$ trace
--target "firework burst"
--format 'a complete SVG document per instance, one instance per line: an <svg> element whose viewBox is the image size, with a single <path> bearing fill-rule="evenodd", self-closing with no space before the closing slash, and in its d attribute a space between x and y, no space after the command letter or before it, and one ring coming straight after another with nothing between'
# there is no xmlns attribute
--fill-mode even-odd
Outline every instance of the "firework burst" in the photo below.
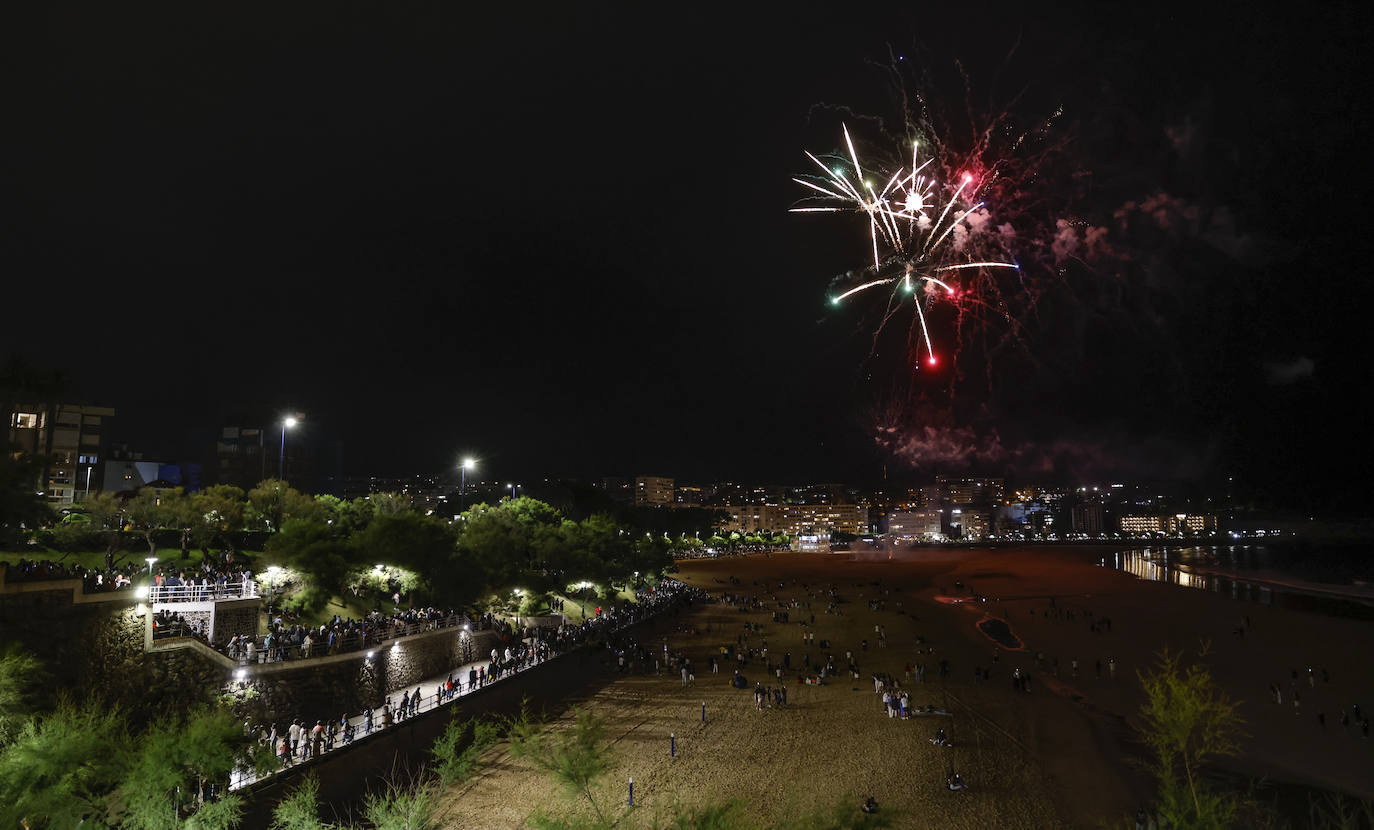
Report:
<svg viewBox="0 0 1374 830"><path fill-rule="evenodd" d="M971 172L959 173L956 185L940 181L934 155L922 160L920 141L911 140L910 166L903 161L891 172L880 165L862 164L846 125L842 125L846 154L837 152L821 156L805 153L820 172L793 178L809 191L790 211L800 213L858 212L868 220L872 263L864 272L868 278L830 298L833 305L874 288L889 287L889 313L904 302L904 295L912 298L918 335L915 347L916 364L937 364L926 316L931 304L942 296L955 302L960 294L946 279L959 272L998 268L1020 270L1014 262L969 259L966 246L948 244L962 225L966 231L984 204L977 199L978 183Z"/></svg>

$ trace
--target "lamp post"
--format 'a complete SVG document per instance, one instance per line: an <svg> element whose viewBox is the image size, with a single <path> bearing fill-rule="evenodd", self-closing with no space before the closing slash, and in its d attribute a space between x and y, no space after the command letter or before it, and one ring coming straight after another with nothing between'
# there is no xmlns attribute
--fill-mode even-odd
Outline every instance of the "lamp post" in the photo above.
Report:
<svg viewBox="0 0 1374 830"><path fill-rule="evenodd" d="M145 559L148 565L148 570L150 578L152 577L152 567L155 562L159 560L154 556L150 556Z"/></svg>
<svg viewBox="0 0 1374 830"><path fill-rule="evenodd" d="M510 499L516 498L517 490L521 488L521 485L510 483L505 486L511 491Z"/></svg>
<svg viewBox="0 0 1374 830"><path fill-rule="evenodd" d="M279 480L284 480L284 458L285 436L288 428L294 428L298 422L297 418L288 416L282 422L280 450L279 453Z"/></svg>
<svg viewBox="0 0 1374 830"><path fill-rule="evenodd" d="M469 457L463 459L460 465L460 514L465 508L465 488L466 472L470 469L475 468L475 460Z"/></svg>
<svg viewBox="0 0 1374 830"><path fill-rule="evenodd" d="M584 601L586 588L590 587L590 582L584 581L577 585L579 600L579 608L580 614L585 622L585 612Z"/></svg>

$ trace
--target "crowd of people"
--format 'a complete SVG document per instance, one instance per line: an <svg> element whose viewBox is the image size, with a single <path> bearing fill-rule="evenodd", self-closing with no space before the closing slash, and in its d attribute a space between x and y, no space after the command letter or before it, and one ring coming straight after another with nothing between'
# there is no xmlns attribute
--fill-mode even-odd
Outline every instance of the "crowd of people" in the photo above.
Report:
<svg viewBox="0 0 1374 830"><path fill-rule="evenodd" d="M134 562L123 566L100 569L92 569L79 565L72 565L50 560L32 560L21 558L16 564L0 563L5 570L5 582L12 583L74 579L81 579L85 594L124 590L132 587L134 579L143 568Z"/></svg>
<svg viewBox="0 0 1374 830"><path fill-rule="evenodd" d="M375 611L360 620L337 615L328 622L313 627L297 623L287 624L280 615L274 616L268 626L268 633L261 635L236 635L218 649L241 665L316 657L363 650L400 637L443 628L466 625L475 630L490 627L496 624L488 614L475 619L451 610L431 608L411 609L387 615Z"/></svg>
<svg viewBox="0 0 1374 830"><path fill-rule="evenodd" d="M155 602L177 602L181 601L200 602L246 596L256 596L256 588L249 570L232 568L229 563L219 566L206 559L197 569L158 569L154 571L150 599Z"/></svg>
<svg viewBox="0 0 1374 830"><path fill-rule="evenodd" d="M749 689L744 670L757 665L778 679L795 676L797 684L824 685L827 679L843 672L856 681L862 674L859 661L869 648L868 638L861 638L856 647L841 652L827 639L816 637L813 602L827 614L844 616L841 606L845 601L837 585L812 585L795 580L765 585L753 582L754 591L745 591L740 580L733 576L716 583L731 586L718 591L719 602L742 612L768 612L773 623L798 625L802 654L795 668L791 650L770 656L768 640L760 624L747 619L733 642L719 646L719 659L736 662L731 684L735 689ZM870 675L883 712L888 718L905 720L921 716L953 716L946 708L933 704L915 704L906 682L924 683L927 667L920 662L904 666L901 679L880 671ZM779 682L776 687L757 681L752 688L757 711L787 707L787 684ZM877 595L866 600L869 611L888 611L888 591L878 586ZM968 787L958 772L950 768L944 783L948 790L958 792ZM939 727L930 742L939 748L950 747L954 745L944 727ZM888 645L886 625L875 624L873 638L877 649ZM934 649L920 636L915 636L913 646L918 655L934 654ZM949 677L952 665L942 657L937 661L940 677ZM867 813L877 812L876 802L870 796L861 809ZM778 596L790 588L799 592L793 596ZM717 656L709 657L712 672L716 670ZM895 601L896 612L905 615L900 601ZM813 660L812 649L820 649Z"/></svg>
<svg viewBox="0 0 1374 830"><path fill-rule="evenodd" d="M582 646L594 647L603 644L609 656L646 653L628 630L633 625L670 608L687 606L706 597L703 591L667 579L656 588L637 591L635 603L609 609L578 624L555 627L513 629L507 622L491 615L474 616L468 624L478 628L488 628L499 633L506 644L492 649L486 659L452 671L443 680L432 680L402 690L399 699L393 691L374 706L343 715L336 721L317 720L312 726L297 718L283 730L275 724L245 727L262 745L271 747L283 767L305 761L453 701L464 694L478 691L500 680ZM395 615L401 620L423 623L463 617L448 617L431 609ZM250 772L238 770L230 787L238 788L252 782Z"/></svg>

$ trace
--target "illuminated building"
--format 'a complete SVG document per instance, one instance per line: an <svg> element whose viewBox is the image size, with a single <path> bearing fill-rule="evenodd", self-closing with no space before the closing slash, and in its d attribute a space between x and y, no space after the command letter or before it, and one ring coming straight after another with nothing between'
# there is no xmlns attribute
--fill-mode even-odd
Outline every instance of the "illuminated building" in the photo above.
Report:
<svg viewBox="0 0 1374 830"><path fill-rule="evenodd" d="M799 530L795 537L793 549L804 553L831 552L831 530L827 528L806 527Z"/></svg>
<svg viewBox="0 0 1374 830"><path fill-rule="evenodd" d="M942 511L936 506L916 509L896 511L889 516L887 532L893 536L930 538L942 535Z"/></svg>
<svg viewBox="0 0 1374 830"><path fill-rule="evenodd" d="M936 481L939 486L941 499L950 504L960 505L973 504L994 504L1002 502L1004 491L1004 478L980 478L937 476Z"/></svg>
<svg viewBox="0 0 1374 830"><path fill-rule="evenodd" d="M991 527L989 514L983 510L963 508L954 508L951 514L951 525L960 528L959 537L965 539L980 539L989 535Z"/></svg>
<svg viewBox="0 0 1374 830"><path fill-rule="evenodd" d="M1133 514L1119 516L1118 523L1121 531L1129 535L1148 535L1152 534L1179 535L1185 532L1196 533L1215 532L1217 528L1217 516L1212 514Z"/></svg>
<svg viewBox="0 0 1374 830"><path fill-rule="evenodd" d="M675 504L680 507L698 507L705 503L705 494L703 488L696 486L691 486L684 485L676 487L675 498Z"/></svg>
<svg viewBox="0 0 1374 830"><path fill-rule="evenodd" d="M10 445L17 452L34 456L48 456L49 462L35 484L51 505L67 505L84 500L87 494L100 491L104 472L96 472L105 458L108 440L105 430L107 420L115 416L115 409L107 407L58 404L50 407L34 405L18 405L10 417L8 436Z"/></svg>
<svg viewBox="0 0 1374 830"><path fill-rule="evenodd" d="M827 528L858 536L868 532L868 509L864 506L849 504L845 505L728 505L723 508L731 518L726 528L744 533L769 532L775 533L779 532L794 536L808 528Z"/></svg>
<svg viewBox="0 0 1374 830"><path fill-rule="evenodd" d="M670 506L674 504L675 496L674 478L651 476L637 476L635 480L634 493L634 504L642 506Z"/></svg>

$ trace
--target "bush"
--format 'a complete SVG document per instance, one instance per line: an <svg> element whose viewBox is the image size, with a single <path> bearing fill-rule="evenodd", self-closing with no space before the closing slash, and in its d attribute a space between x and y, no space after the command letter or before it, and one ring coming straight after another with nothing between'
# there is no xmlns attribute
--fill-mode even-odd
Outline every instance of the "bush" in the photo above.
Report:
<svg viewBox="0 0 1374 830"><path fill-rule="evenodd" d="M287 596L282 602L283 609L287 611L306 614L315 612L324 607L330 598L330 594L326 589L312 585L303 587Z"/></svg>

